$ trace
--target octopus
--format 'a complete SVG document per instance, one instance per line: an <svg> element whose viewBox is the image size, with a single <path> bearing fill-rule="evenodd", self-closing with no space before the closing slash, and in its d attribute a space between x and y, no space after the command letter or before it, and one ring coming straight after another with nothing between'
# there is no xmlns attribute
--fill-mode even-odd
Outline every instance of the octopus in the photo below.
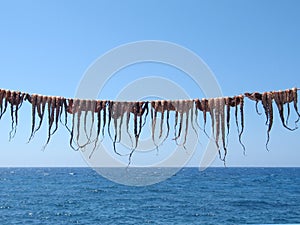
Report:
<svg viewBox="0 0 300 225"><path fill-rule="evenodd" d="M243 148L245 153L245 147L242 142L241 138L244 130L244 109L243 111L244 100L243 95L238 95L240 96L228 97L210 98L208 99L196 100L196 108L203 112L204 130L207 136L208 136L205 130L206 118L206 114L208 111L211 119L211 126L212 132L216 146L217 147L220 159L225 162L227 154L228 137L230 129L231 108L235 108L235 118L239 137L239 141ZM238 114L240 113L240 124L239 124ZM224 152L223 158L221 153L221 148ZM241 123L242 130L238 129ZM219 143L221 138L222 147L221 147Z"/></svg>
<svg viewBox="0 0 300 225"><path fill-rule="evenodd" d="M275 91L260 93L256 92L252 93L245 93L245 96L249 98L251 100L256 101L256 109L259 101L262 105L265 113L266 119L266 125L268 126L267 133L266 149L269 150L268 148L268 144L270 139L270 133L272 128L273 122L273 100L275 101L281 122L284 128L285 128L291 131L297 129L297 125L295 128L292 128L287 125L290 114L290 103L293 103L295 111L297 115L297 120L295 121L296 125L299 120L300 116L300 115L298 111L297 102L297 93L298 89L296 88L291 88L293 89L288 89L284 91L278 90L280 91ZM287 119L284 118L284 105L287 104Z"/></svg>
<svg viewBox="0 0 300 225"><path fill-rule="evenodd" d="M138 101L140 102L136 102L132 103L132 107L129 108L129 110L134 116L134 129L135 143L134 147L130 153L129 156L129 161L128 165L130 165L132 156L136 148L137 148L139 136L140 136L143 126L145 125L147 116L149 111L148 102ZM145 114L144 118L144 122L143 120L143 116ZM146 112L146 114L144 113Z"/></svg>
<svg viewBox="0 0 300 225"><path fill-rule="evenodd" d="M74 141L74 137L75 121L75 117L79 107L80 100L78 99L68 99L68 105L67 112L71 114L72 114L72 125L70 131L70 141L69 143L71 148L76 151L80 149L78 147L74 147L73 143Z"/></svg>
<svg viewBox="0 0 300 225"><path fill-rule="evenodd" d="M291 102L290 98L290 94L291 90L281 91L281 90L279 91L275 91L273 92L274 100L276 104L279 114L283 127L285 127L287 129L292 131L296 129L297 128L292 128L288 127L287 122L288 124L288 119L290 115L290 110L289 103ZM284 114L284 105L287 104L288 106L288 113L287 118L285 121Z"/></svg>
<svg viewBox="0 0 300 225"><path fill-rule="evenodd" d="M64 107L65 107L63 102L65 101L64 98L60 97L56 96L58 97L51 96L53 97L47 97L47 99L43 99L42 101L37 102L37 105L40 105L42 108L42 113L40 117L40 121L42 121L43 108L44 108L47 103L48 119L48 137L46 143L43 148L44 150L49 143L52 135L54 135L58 129L59 120L60 122L61 120L61 115ZM53 130L52 129L52 128L55 123L55 126Z"/></svg>
<svg viewBox="0 0 300 225"><path fill-rule="evenodd" d="M234 97L235 103L235 112L236 124L238 129L239 137L239 142L243 149L245 155L246 148L242 142L242 135L244 131L244 97L243 95L239 95ZM239 105L240 119L241 129L239 132L238 117L238 107Z"/></svg>
<svg viewBox="0 0 300 225"><path fill-rule="evenodd" d="M11 140L15 136L17 128L18 122L18 112L20 108L22 105L25 95L25 94L18 91L7 91L5 95L5 108L3 112L4 113L9 102L11 110L11 122L12 120L11 130L9 134L9 140ZM3 94L2 97L1 104L3 99Z"/></svg>
<svg viewBox="0 0 300 225"><path fill-rule="evenodd" d="M204 128L203 127L204 132L208 138L208 135L206 131L207 116L207 112L209 112L209 109L208 100L204 98L201 101L201 106L200 110L201 110L203 114Z"/></svg>
<svg viewBox="0 0 300 225"><path fill-rule="evenodd" d="M124 105L120 102L109 101L108 104L109 115L108 126L108 132L111 139L113 143L114 152L119 155L121 155L116 149L116 143L117 143L121 141L121 127L123 122L123 118L126 111L124 109L126 108L121 105ZM114 138L112 138L110 128L111 119L114 123ZM120 122L118 126L118 121L120 118Z"/></svg>
<svg viewBox="0 0 300 225"><path fill-rule="evenodd" d="M202 107L202 110L208 111L210 115L211 121L212 132L215 142L216 146L218 150L219 156L220 159L225 162L225 160L227 153L226 141L226 137L225 132L226 134L225 121L225 108L226 102L225 98L211 98L207 100L208 105L207 103L208 108L205 107L206 104L203 100L203 103L205 103L204 107ZM221 149L219 142L220 137L221 137L222 143L222 147L224 150L224 155L222 158ZM204 121L205 125L206 121Z"/></svg>
<svg viewBox="0 0 300 225"><path fill-rule="evenodd" d="M97 125L96 137L94 141L94 146L89 156L90 159L97 148L100 135L102 132L102 138L100 141L101 143L104 137L104 131L106 123L106 115L107 101L104 101L98 100L94 102L94 113L98 114L97 115L97 122L96 127ZM102 128L101 126L101 122L103 123Z"/></svg>
<svg viewBox="0 0 300 225"><path fill-rule="evenodd" d="M92 143L87 131L87 116L90 111L93 113L91 108L91 104L90 100L82 100L82 99L75 102L77 103L76 107L77 121L77 130L76 143L79 148L80 149L84 150L86 146ZM81 121L83 115L84 116L83 119L84 119L83 124L83 130L87 139L88 140L84 143L82 144L78 143L80 142ZM73 116L74 118L74 115ZM92 130L92 127L91 128Z"/></svg>
<svg viewBox="0 0 300 225"><path fill-rule="evenodd" d="M262 94L257 92L253 92L255 93L245 93L244 95L251 100L255 101L256 103L255 105L257 114L261 115L261 114L258 109L258 103L262 101Z"/></svg>
<svg viewBox="0 0 300 225"><path fill-rule="evenodd" d="M176 142L177 145L179 145L183 146L184 149L186 149L185 143L186 144L189 126L189 120L190 113L194 113L193 111L194 105L194 101L192 100L180 100L178 101L174 101L173 104L175 108L175 118L174 135L175 137L173 138ZM184 139L182 143L183 144L178 143L178 139L181 137L182 129L184 126L185 128L184 135ZM179 122L179 127L177 131L178 120ZM185 118L185 121L182 120ZM179 120L180 117L180 122ZM193 120L192 123L194 122Z"/></svg>
<svg viewBox="0 0 300 225"><path fill-rule="evenodd" d="M158 149L158 145L156 144L155 137L155 130L156 126L157 114L160 113L161 115L160 128L159 135L159 139L163 138L162 137L163 131L163 125L166 120L166 124L167 128L166 134L162 142L164 142L167 138L169 136L170 128L169 117L170 119L170 111L175 111L174 103L170 101L162 100L163 101L158 100L156 101L152 101L151 104L151 108L152 128L152 138L153 142ZM166 119L165 117L166 115Z"/></svg>

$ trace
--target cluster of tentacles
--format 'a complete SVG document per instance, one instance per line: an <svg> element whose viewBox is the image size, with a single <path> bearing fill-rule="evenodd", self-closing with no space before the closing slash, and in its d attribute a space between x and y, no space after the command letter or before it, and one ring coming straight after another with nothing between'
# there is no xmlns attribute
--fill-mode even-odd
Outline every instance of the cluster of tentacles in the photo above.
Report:
<svg viewBox="0 0 300 225"><path fill-rule="evenodd" d="M228 138L230 128L231 108L234 108L234 112L236 124L238 131L239 137L239 141L245 152L245 147L241 140L244 129L244 96L242 95L231 97L222 97L206 99L199 100L199 99L195 100L195 105L198 110L202 111L203 115L204 125L204 132L206 133L205 127L207 120L207 113L209 113L211 120L211 126L216 145L219 151L220 160L221 158L224 162L227 154L227 147L228 141L225 140ZM221 156L221 147L219 143L220 137L223 151L224 149L224 157ZM238 118L240 113L240 123Z"/></svg>
<svg viewBox="0 0 300 225"><path fill-rule="evenodd" d="M278 91L274 91L261 93L256 92L252 93L245 93L245 96L252 100L256 102L256 110L258 114L261 114L258 109L258 105L259 101L262 105L266 116L266 125L268 126L267 133L267 138L266 147L268 150L268 145L270 138L270 132L272 128L273 122L273 102L275 101L279 114L283 126L287 129L292 131L297 129L297 123L299 122L300 116L297 105L298 98L297 95L298 88L291 88L293 89L289 89L282 91L283 90ZM295 122L295 126L292 128L288 126L288 122L290 115L290 104L293 103L296 114L297 114L297 118ZM284 105L287 105L287 118L285 119L284 109Z"/></svg>
<svg viewBox="0 0 300 225"><path fill-rule="evenodd" d="M60 123L70 132L70 145L73 150L84 150L86 146L92 144L93 148L90 157L102 141L106 130L113 144L114 153L121 155L117 150L116 144L121 142L122 136L123 126L125 126L126 133L131 141L131 151L129 154L129 161L135 149L137 148L142 129L150 112L151 116L152 138L154 144L158 149L159 141L162 143L169 137L171 128L170 121L170 113L174 113L173 127L174 133L173 139L176 144L186 148L188 133L190 126L198 136L197 127L203 130L207 137L209 137L206 131L207 118L210 117L212 135L219 153L220 159L224 161L227 154L228 138L230 127L231 111L234 110L234 115L239 137L239 141L245 152L245 147L242 142L242 136L244 129L244 96L256 102L256 107L257 113L261 114L258 109L258 103L262 104L266 116L267 132L267 139L266 148L269 144L270 133L273 123L273 102L275 102L277 107L282 124L287 130L295 130L300 117L297 106L297 87L283 91L275 91L260 93L256 92L230 97L207 98L190 100L165 100L125 102L102 100L69 99L61 97L55 97L24 93L17 91L4 90L0 89L0 120L10 106L12 126L9 136L11 140L15 135L18 123L18 112L24 101L28 101L31 105L32 111L32 118L31 133L28 141L33 139L37 131L41 128L46 112L48 117L48 136L44 149L50 141L52 135L57 131ZM287 126L291 111L290 104L293 104L297 117L294 127ZM202 112L203 124L203 129L199 124L199 113ZM287 107L287 113L284 113L285 104ZM68 116L72 117L68 122ZM81 141L84 136L84 142Z"/></svg>

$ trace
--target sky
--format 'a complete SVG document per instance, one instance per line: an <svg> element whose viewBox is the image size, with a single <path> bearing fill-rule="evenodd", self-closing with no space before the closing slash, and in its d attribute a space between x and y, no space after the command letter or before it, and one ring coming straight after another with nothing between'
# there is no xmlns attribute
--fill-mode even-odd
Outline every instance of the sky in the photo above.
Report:
<svg viewBox="0 0 300 225"><path fill-rule="evenodd" d="M133 1L70 1L38 1L0 1L0 66L1 88L54 96L75 97L82 78L93 63L101 56L119 46L139 41L150 40L164 41L184 47L200 57L213 73L220 86L224 96L231 96L247 92L277 90L300 86L300 30L300 2L296 0L263 0L242 1L236 0L184 1ZM299 130L291 132L281 126L277 111L274 112L275 123L271 132L270 151L265 150L266 133L265 118L256 114L253 102L247 101L245 108L245 131L242 139L246 147L246 156L242 150L233 124L229 142L229 151L227 159L227 166L300 166L300 153ZM65 129L60 129L53 137L48 147L43 152L41 149L47 137L47 127L43 127L31 142L27 143L30 134L31 108L26 103L21 109L17 134L13 140L9 141L10 115L6 114L0 122L0 166L88 166L80 153L72 150L69 146L69 136ZM112 99L127 85L142 77L159 76L180 84L185 91L193 98L204 98L203 93L185 73L171 66L154 63L143 63L127 67L114 74L98 97L102 99ZM197 166L205 145L199 144L196 153L188 165ZM217 159L212 165L223 166L223 162ZM289 122L293 125L294 115Z"/></svg>

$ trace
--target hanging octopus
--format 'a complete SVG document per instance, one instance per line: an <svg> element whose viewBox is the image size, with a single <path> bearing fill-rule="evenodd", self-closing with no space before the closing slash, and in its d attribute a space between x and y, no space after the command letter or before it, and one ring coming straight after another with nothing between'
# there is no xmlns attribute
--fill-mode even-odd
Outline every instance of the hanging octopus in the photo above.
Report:
<svg viewBox="0 0 300 225"><path fill-rule="evenodd" d="M239 95L239 96L219 98L215 98L203 99L202 100L196 99L195 102L196 109L202 111L203 113L204 127L203 132L208 136L206 132L205 127L207 120L207 112L209 113L211 120L211 126L212 132L216 146L217 147L220 159L225 162L225 160L227 153L228 137L230 129L230 124L231 108L235 108L235 113L236 123L238 130L239 137L239 141L245 152L245 148L241 140L244 128L244 119L243 104L244 102L243 95ZM238 112L240 111L241 122L242 129L239 131ZM221 137L222 148L224 151L224 157L221 156L221 147L219 143ZM227 133L225 132L227 128Z"/></svg>
<svg viewBox="0 0 300 225"><path fill-rule="evenodd" d="M76 143L79 148L83 150L87 145L91 144L91 141L87 133L87 122L86 120L88 112L91 111L91 103L89 103L89 100L79 100L77 101L76 112L75 112L77 115L77 132ZM81 124L82 123L81 118L82 120L82 114L84 117L83 126L83 130L87 138L87 140L85 143L81 144L78 142L80 142L80 138ZM73 117L75 116L74 114ZM92 113L94 113L93 111Z"/></svg>
<svg viewBox="0 0 300 225"><path fill-rule="evenodd" d="M65 110L65 122L64 124L68 129L67 124L67 102L65 98L61 97L57 97L45 96L34 94L31 95L27 94L22 94L26 97L23 99L31 103L32 118L31 133L30 137L28 142L30 142L33 138L35 134L40 128L42 124L44 117L46 109L47 107L48 117L48 137L46 143L43 148L44 150L50 141L51 137L58 129L58 125L59 121L62 122L61 119L64 108ZM36 127L36 114L38 115L39 121L38 125ZM52 132L52 127L55 123L55 127L53 131Z"/></svg>
<svg viewBox="0 0 300 225"><path fill-rule="evenodd" d="M170 112L175 110L174 104L170 101L162 100L158 100L156 101L152 101L151 103L151 107L152 127L152 140L156 147L158 147L155 140L155 130L156 126L157 114L159 113L161 114L160 119L161 119L160 124L159 139L163 138L162 137L164 124L166 120L166 124L167 128L166 134L162 142L162 143L166 140L169 135L170 129L170 125L169 120L170 116ZM166 119L165 117L166 115Z"/></svg>
<svg viewBox="0 0 300 225"><path fill-rule="evenodd" d="M208 111L210 115L212 132L219 155L220 159L224 161L227 154L227 151L225 137L226 139L225 132L225 99L223 98L211 98L206 101L206 99L203 100L201 106L202 111L206 113ZM221 156L221 148L219 144L219 141L221 135L222 144L224 151L224 157ZM206 124L206 121L204 121L204 124Z"/></svg>
<svg viewBox="0 0 300 225"><path fill-rule="evenodd" d="M290 115L290 108L289 103L293 102L293 95L292 90L287 90L283 91L279 90L281 91L275 91L273 92L274 100L276 104L279 114L282 124L285 128L292 131L296 129L297 129L297 127L293 128L288 127L287 122L288 124L288 119ZM285 121L284 114L284 105L287 104L288 108L288 113L287 118ZM297 105L296 106L297 108Z"/></svg>
<svg viewBox="0 0 300 225"><path fill-rule="evenodd" d="M111 139L113 143L114 152L119 155L122 155L116 151L116 143L119 143L121 140L121 130L123 122L124 115L127 111L126 107L126 103L120 102L109 101L108 104L109 115L108 128L108 132ZM114 138L112 138L110 130L110 125L112 119L114 123ZM120 120L119 124L118 125L119 118Z"/></svg>
<svg viewBox="0 0 300 225"><path fill-rule="evenodd" d="M11 129L9 136L9 140L10 140L15 136L17 128L18 122L18 111L22 105L25 95L25 94L18 91L8 91L7 93L6 91L5 102L5 106L6 108L8 103L10 104L11 112L11 118L12 122Z"/></svg>
<svg viewBox="0 0 300 225"><path fill-rule="evenodd" d="M98 114L97 115L97 122L96 127L97 125L96 137L94 141L94 146L89 156L89 158L91 158L95 150L97 149L98 145L99 138L102 132L102 138L100 141L101 143L104 137L104 131L106 124L106 115L107 101L104 101L98 100L94 102L94 113Z"/></svg>
<svg viewBox="0 0 300 225"><path fill-rule="evenodd" d="M132 106L130 110L129 108L130 112L134 115L134 129L135 143L134 147L129 155L129 161L128 166L131 162L131 158L138 144L138 140L140 136L143 126L145 125L147 116L149 112L148 103L149 102L145 102L141 101L140 102L136 102L132 103ZM143 117L144 113L146 113L144 117L144 121L143 122Z"/></svg>
<svg viewBox="0 0 300 225"><path fill-rule="evenodd" d="M175 132L174 139L175 140L177 145L181 145L185 148L186 149L185 145L187 140L188 131L189 125L190 115L191 111L193 114L194 100L177 100L179 101L174 101L173 104L175 108L175 124L174 128ZM178 141L181 135L183 126L184 128L185 126L184 139L182 143L183 144L179 144ZM179 127L177 131L177 127L178 121L180 119L179 123ZM185 116L185 121L183 121L183 120Z"/></svg>
<svg viewBox="0 0 300 225"><path fill-rule="evenodd" d="M245 93L245 96L249 98L251 100L256 101L256 106L260 101L262 105L265 113L266 119L266 125L268 126L267 133L267 137L266 148L268 151L268 145L270 138L270 132L272 128L273 122L273 100L275 101L279 114L282 125L287 129L292 131L296 129L297 129L297 127L293 128L288 127L287 125L289 116L290 116L290 103L294 103L294 108L298 118L295 122L297 124L298 120L299 122L300 115L298 111L297 102L297 88L291 88L293 89L288 89L284 91L279 91L265 92L261 94L257 92L251 93ZM287 104L287 108L288 110L287 114L287 118L285 121L284 114L284 105Z"/></svg>

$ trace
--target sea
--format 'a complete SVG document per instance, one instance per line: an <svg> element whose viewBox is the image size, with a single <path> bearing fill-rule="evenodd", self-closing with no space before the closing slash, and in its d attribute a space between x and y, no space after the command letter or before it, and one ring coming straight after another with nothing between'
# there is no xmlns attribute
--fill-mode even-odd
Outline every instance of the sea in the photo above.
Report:
<svg viewBox="0 0 300 225"><path fill-rule="evenodd" d="M91 168L0 168L0 224L124 224L295 224L300 223L300 168L227 168L209 168L200 172L198 168L182 168L175 174L160 182L149 185L133 186L116 183L102 176ZM145 172L143 168L137 168L136 174L141 172L145 176L149 173L160 175L160 173Z"/></svg>

